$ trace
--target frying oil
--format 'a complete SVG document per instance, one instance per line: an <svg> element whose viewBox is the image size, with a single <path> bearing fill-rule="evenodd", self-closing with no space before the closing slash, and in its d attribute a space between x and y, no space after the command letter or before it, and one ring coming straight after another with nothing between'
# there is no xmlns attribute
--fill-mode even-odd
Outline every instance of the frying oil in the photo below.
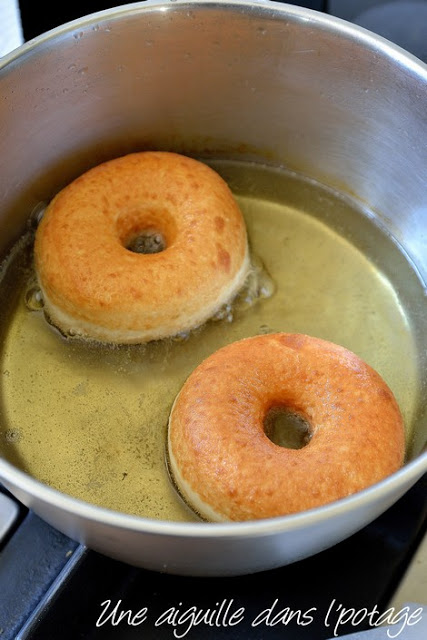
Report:
<svg viewBox="0 0 427 640"><path fill-rule="evenodd" d="M378 371L393 390L405 419L409 457L413 446L412 432L421 410L420 361L424 292L414 271L391 237L352 201L296 175L277 169L223 161L210 164L228 181L245 217L255 269L245 290L213 320L188 335L143 345L109 346L63 336L46 322L33 270L31 234L22 239L3 266L0 288L3 303L0 320L2 340L0 359L0 451L10 461L39 480L70 495L107 508L155 518L180 521L194 518L172 488L164 458L168 416L175 397L190 372L205 358L225 344L255 334L280 331L305 333L330 340L351 349Z"/></svg>

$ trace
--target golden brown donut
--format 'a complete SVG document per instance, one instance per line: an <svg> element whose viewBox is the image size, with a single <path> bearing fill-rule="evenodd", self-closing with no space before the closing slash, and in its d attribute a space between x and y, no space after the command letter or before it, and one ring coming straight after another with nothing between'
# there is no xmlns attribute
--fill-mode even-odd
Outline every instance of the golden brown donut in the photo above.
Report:
<svg viewBox="0 0 427 640"><path fill-rule="evenodd" d="M226 183L215 171L199 161L172 152L140 152L115 159L91 169L62 190L50 203L36 232L35 247L35 264L47 314L53 323L64 332L115 343L137 343L177 334L202 324L234 296L244 283L249 269L248 249L245 225L240 211ZM165 241L165 249L157 253L136 253L128 248L140 234Z"/></svg>
<svg viewBox="0 0 427 640"><path fill-rule="evenodd" d="M350 495L379 481L399 468L404 458L404 431L402 418L394 396L380 375L353 353L340 346L307 335L278 333L247 338L222 348L202 362L188 378L174 403L169 420L168 447L171 473L184 499L203 517L212 521L241 521L285 515L320 506ZM285 409L299 415L309 427L310 440L300 449L286 448L273 443L264 431L271 411Z"/></svg>

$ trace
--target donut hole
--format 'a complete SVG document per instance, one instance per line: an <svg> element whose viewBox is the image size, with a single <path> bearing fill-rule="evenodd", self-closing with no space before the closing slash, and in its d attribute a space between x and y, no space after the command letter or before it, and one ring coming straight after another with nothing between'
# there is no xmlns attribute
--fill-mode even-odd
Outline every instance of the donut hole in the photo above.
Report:
<svg viewBox="0 0 427 640"><path fill-rule="evenodd" d="M123 211L117 218L116 225L119 240L126 249L134 253L147 254L152 254L159 253L167 249L172 243L176 235L176 226L172 217L168 211L160 208L152 208Z"/></svg>
<svg viewBox="0 0 427 640"><path fill-rule="evenodd" d="M312 433L310 425L306 419L298 413L284 406L276 406L269 409L264 419L264 431L267 437L275 444L282 447L290 449L301 449L307 445L311 439Z"/></svg>
<svg viewBox="0 0 427 640"><path fill-rule="evenodd" d="M159 253L167 248L166 241L162 233L157 230L147 230L137 234L127 239L125 246L126 249L135 253L150 254Z"/></svg>

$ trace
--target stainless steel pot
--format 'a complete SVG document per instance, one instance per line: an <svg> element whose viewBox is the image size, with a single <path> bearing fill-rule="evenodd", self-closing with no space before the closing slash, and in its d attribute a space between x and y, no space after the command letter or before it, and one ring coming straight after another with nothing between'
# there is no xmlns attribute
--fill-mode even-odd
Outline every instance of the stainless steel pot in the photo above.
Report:
<svg viewBox="0 0 427 640"><path fill-rule="evenodd" d="M21 47L0 61L0 134L1 249L5 251L20 234L30 211L85 169L105 159L138 149L150 147L247 159L287 166L341 191L354 194L370 208L399 243L426 282L427 274L427 68L412 56L373 34L322 14L278 3L249 0L172 1L161 4L142 2L95 14L58 28ZM0 458L0 480L22 501L53 526L94 549L121 560L147 568L181 574L222 575L252 572L283 565L319 552L361 529L403 495L427 470L427 453L422 451L427 435L427 419L418 424L416 455L401 470L379 484L349 498L309 512L263 521L231 524L179 523L155 521L97 508L50 489Z"/></svg>

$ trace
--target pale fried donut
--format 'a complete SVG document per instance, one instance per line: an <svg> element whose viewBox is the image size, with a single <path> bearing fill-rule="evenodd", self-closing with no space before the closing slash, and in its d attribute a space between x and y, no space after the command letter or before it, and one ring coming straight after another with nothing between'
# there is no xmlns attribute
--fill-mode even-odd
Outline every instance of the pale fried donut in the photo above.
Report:
<svg viewBox="0 0 427 640"><path fill-rule="evenodd" d="M214 521L240 521L285 515L320 506L350 495L383 479L402 465L404 456L404 431L402 418L394 396L379 374L349 350L326 341L304 335L279 333L248 338L231 344L214 353L198 366L185 383L174 404L169 421L168 447L171 472L182 495L202 517ZM308 443L300 449L286 448L273 443L266 433L267 416L282 408L297 414L309 429Z"/></svg>
<svg viewBox="0 0 427 640"><path fill-rule="evenodd" d="M170 152L142 152L128 155L102 164L88 171L62 190L50 203L36 233L35 248L35 264L47 314L53 323L64 332L85 336L101 341L124 343L143 342L177 334L201 325L234 296L243 285L249 269L248 247L244 220L228 186L216 172L200 161ZM138 244L138 237L165 244L164 249L156 253L138 253L128 248Z"/></svg>

